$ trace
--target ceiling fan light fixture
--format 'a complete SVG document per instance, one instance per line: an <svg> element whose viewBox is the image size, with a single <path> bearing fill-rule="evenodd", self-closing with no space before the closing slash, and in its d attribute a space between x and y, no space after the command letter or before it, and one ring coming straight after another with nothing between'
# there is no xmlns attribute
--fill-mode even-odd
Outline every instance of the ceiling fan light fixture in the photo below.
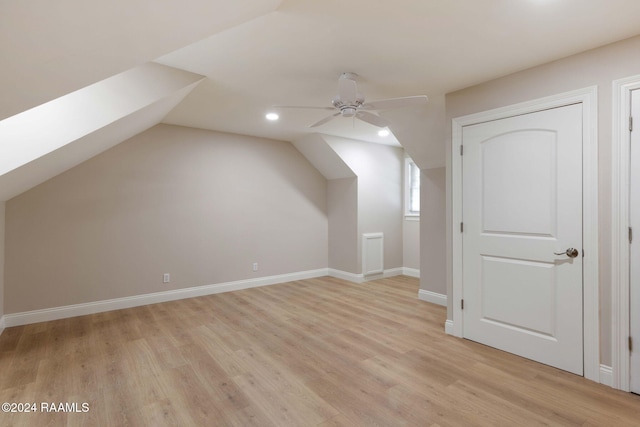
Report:
<svg viewBox="0 0 640 427"><path fill-rule="evenodd" d="M345 117L352 117L356 115L357 109L356 107L343 107L341 110L342 116Z"/></svg>

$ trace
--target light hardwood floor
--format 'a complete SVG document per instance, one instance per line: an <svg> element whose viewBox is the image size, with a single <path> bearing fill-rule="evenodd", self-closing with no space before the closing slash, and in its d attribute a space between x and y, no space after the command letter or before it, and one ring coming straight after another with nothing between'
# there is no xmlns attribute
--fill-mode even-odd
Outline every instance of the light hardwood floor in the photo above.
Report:
<svg viewBox="0 0 640 427"><path fill-rule="evenodd" d="M417 300L418 280L402 276L358 285L332 278L314 279L6 329L0 339L0 402L73 402L90 404L88 413L0 413L0 426L403 426L523 426L527 425L640 426L640 398L549 367L444 334L445 308Z"/></svg>

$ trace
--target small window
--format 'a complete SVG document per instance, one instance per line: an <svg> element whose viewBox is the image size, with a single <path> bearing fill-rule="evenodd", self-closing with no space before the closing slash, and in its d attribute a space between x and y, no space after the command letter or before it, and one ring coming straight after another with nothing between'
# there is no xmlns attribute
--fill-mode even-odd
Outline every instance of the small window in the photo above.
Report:
<svg viewBox="0 0 640 427"><path fill-rule="evenodd" d="M418 217L420 213L420 170L414 162L409 158L405 158L405 216Z"/></svg>

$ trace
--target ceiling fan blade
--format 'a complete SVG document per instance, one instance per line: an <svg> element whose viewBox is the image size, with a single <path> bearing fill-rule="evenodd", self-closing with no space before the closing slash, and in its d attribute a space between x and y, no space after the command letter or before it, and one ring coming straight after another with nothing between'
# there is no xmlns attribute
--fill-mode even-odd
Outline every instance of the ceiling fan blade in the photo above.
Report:
<svg viewBox="0 0 640 427"><path fill-rule="evenodd" d="M356 82L353 78L353 74L345 73L340 76L338 83L338 97L343 101L349 103L355 102L357 98L357 86Z"/></svg>
<svg viewBox="0 0 640 427"><path fill-rule="evenodd" d="M361 109L372 110L382 110L426 105L428 101L427 96L423 95L418 95L420 96L415 96L385 99L376 101L369 102L362 105Z"/></svg>
<svg viewBox="0 0 640 427"><path fill-rule="evenodd" d="M309 126L311 128L319 126L324 124L330 121L341 114L342 113L338 112L325 118Z"/></svg>
<svg viewBox="0 0 640 427"><path fill-rule="evenodd" d="M369 112L363 111L358 111L355 116L357 118L361 120L371 124L378 127L385 127L389 126L388 121L379 116Z"/></svg>
<svg viewBox="0 0 640 427"><path fill-rule="evenodd" d="M306 106L287 106L275 105L271 107L273 108L292 109L314 109L331 111L335 110L335 107L326 107Z"/></svg>

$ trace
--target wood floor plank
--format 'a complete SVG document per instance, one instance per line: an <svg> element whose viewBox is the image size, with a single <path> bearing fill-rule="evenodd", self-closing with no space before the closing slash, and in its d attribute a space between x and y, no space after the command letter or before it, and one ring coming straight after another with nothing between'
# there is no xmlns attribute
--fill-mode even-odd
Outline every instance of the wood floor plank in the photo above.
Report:
<svg viewBox="0 0 640 427"><path fill-rule="evenodd" d="M279 391L274 389L269 382L257 377L253 373L248 373L233 378L237 385L252 401L255 406L268 417L272 424L279 426L291 426L316 425L325 420L321 415L309 410L309 408L292 398L296 394Z"/></svg>
<svg viewBox="0 0 640 427"><path fill-rule="evenodd" d="M0 337L0 402L88 402L89 413L46 413L22 414L0 413L0 426L289 426L514 426L544 425L559 426L640 426L640 396L622 392L483 345L444 335L445 308L418 300L418 279L401 276L358 284L327 277L182 300L6 329Z"/></svg>

